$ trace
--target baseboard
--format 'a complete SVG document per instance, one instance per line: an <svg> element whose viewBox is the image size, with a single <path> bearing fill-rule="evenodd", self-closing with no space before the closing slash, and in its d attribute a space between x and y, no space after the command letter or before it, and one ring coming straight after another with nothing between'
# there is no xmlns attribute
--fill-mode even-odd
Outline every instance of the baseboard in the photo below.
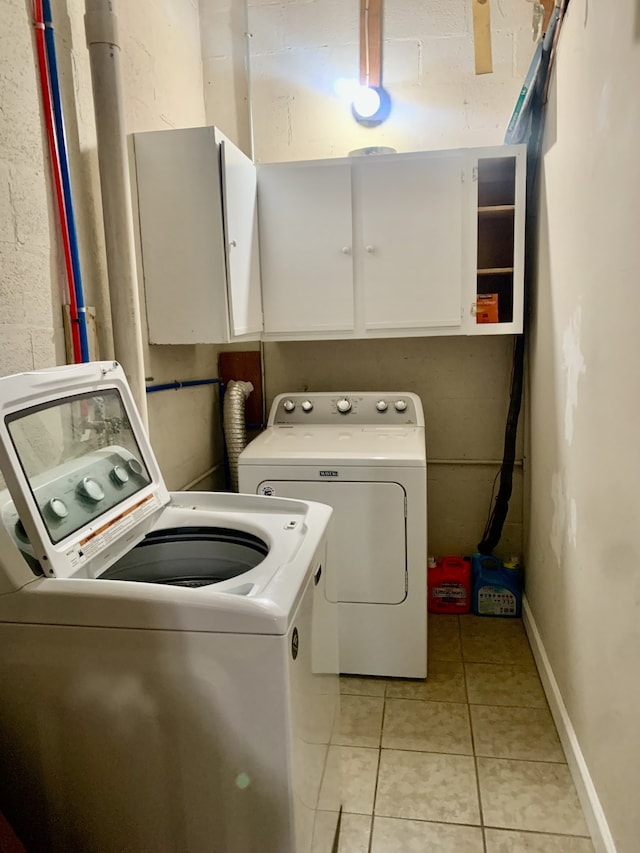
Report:
<svg viewBox="0 0 640 853"><path fill-rule="evenodd" d="M544 689L558 732L592 839L596 853L616 853L616 848L605 816L565 705L526 597L524 597L522 612L524 625L534 656Z"/></svg>

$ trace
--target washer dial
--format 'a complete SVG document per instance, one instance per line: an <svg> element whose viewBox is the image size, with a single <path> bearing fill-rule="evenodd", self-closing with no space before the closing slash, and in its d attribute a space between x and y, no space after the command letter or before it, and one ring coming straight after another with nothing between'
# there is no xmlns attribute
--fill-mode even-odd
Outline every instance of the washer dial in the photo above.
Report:
<svg viewBox="0 0 640 853"><path fill-rule="evenodd" d="M283 406L284 410L289 413L294 411L295 409L295 402L289 399L288 399L284 401Z"/></svg>
<svg viewBox="0 0 640 853"><path fill-rule="evenodd" d="M64 501L57 497L53 497L48 502L46 506L48 513L56 520L62 520L68 516L68 509Z"/></svg>
<svg viewBox="0 0 640 853"><path fill-rule="evenodd" d="M395 407L396 411L400 412L404 412L407 408L407 404L405 400L399 399L401 400L396 401L395 403Z"/></svg>
<svg viewBox="0 0 640 853"><path fill-rule="evenodd" d="M383 412L387 411L388 407L388 403L384 400L379 400L376 404L376 408L378 412Z"/></svg>
<svg viewBox="0 0 640 853"><path fill-rule="evenodd" d="M129 474L125 468L121 465L115 465L112 469L110 473L111 478L116 485L121 486L129 481Z"/></svg>
<svg viewBox="0 0 640 853"><path fill-rule="evenodd" d="M304 412L307 413L311 412L313 409L313 404L310 400L306 400L301 403L301 407Z"/></svg>
<svg viewBox="0 0 640 853"><path fill-rule="evenodd" d="M337 401L336 407L338 411L343 414L347 414L352 408L352 402L347 398L343 398Z"/></svg>
<svg viewBox="0 0 640 853"><path fill-rule="evenodd" d="M77 487L78 493L84 498L94 503L98 502L104 498L104 491L98 482L90 477L84 477Z"/></svg>

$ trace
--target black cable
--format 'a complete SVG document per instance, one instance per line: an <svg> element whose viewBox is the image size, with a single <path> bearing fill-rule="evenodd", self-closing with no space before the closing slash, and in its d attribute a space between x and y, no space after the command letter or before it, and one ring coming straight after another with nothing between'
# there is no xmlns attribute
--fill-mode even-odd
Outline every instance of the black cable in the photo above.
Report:
<svg viewBox="0 0 640 853"><path fill-rule="evenodd" d="M549 83L551 62L563 16L570 0L557 0L548 30L545 36L540 64L535 83L535 91L527 114L522 118L528 120L527 161L527 199L525 245L525 272L524 276L525 304L534 273L534 247L537 223L534 204L544 125L546 97ZM481 554L490 554L500 541L509 506L512 490L518 421L521 405L524 377L525 337L523 333L515 338L509 410L506 423L502 465L500 471L500 484L493 508L486 524L482 539L477 548Z"/></svg>

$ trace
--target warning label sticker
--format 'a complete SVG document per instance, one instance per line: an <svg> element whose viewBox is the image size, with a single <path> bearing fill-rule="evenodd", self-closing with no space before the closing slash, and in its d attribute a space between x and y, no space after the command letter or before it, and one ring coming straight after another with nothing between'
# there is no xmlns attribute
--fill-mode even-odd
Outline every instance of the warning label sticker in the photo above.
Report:
<svg viewBox="0 0 640 853"><path fill-rule="evenodd" d="M94 557L125 534L158 508L160 504L155 494L151 494L132 506L110 521L93 531L87 536L74 545L66 554L72 568L77 568Z"/></svg>

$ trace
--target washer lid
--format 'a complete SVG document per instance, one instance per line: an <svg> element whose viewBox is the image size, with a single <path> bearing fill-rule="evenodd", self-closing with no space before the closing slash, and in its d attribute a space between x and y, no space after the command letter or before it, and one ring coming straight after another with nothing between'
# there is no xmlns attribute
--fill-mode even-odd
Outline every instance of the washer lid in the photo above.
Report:
<svg viewBox="0 0 640 853"><path fill-rule="evenodd" d="M122 368L115 362L95 362L26 373L0 379L0 468L12 500L0 500L2 521L18 547L39 562L46 575L62 577L95 577L143 537L161 508L170 500ZM6 567L0 556L0 592L16 587L15 565Z"/></svg>

